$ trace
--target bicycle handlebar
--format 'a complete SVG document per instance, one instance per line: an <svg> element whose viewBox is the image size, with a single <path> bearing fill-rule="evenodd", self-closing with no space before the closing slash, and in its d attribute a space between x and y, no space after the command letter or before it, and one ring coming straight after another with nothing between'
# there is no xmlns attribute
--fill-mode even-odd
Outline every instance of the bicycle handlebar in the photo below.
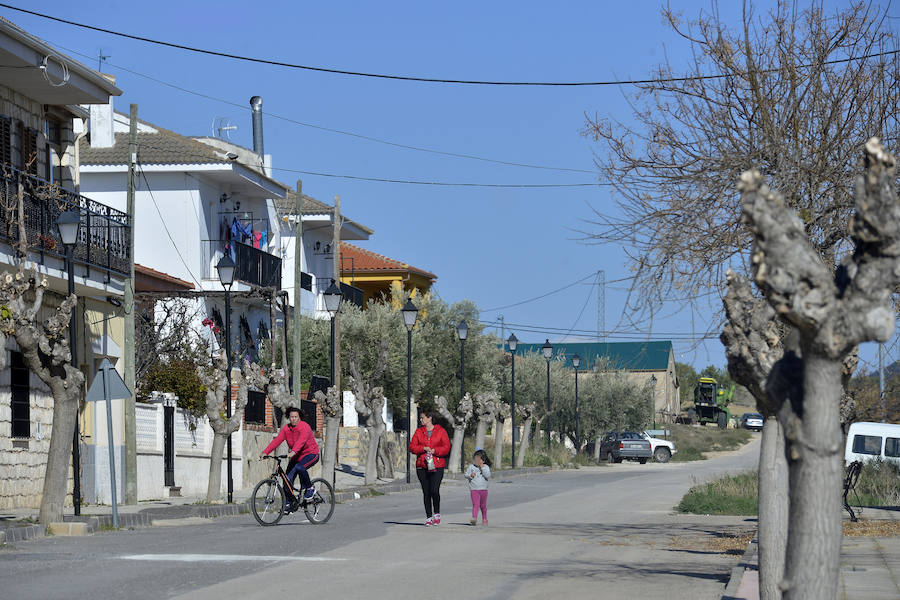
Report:
<svg viewBox="0 0 900 600"><path fill-rule="evenodd" d="M283 459L288 458L288 455L263 455L259 458L264 459Z"/></svg>

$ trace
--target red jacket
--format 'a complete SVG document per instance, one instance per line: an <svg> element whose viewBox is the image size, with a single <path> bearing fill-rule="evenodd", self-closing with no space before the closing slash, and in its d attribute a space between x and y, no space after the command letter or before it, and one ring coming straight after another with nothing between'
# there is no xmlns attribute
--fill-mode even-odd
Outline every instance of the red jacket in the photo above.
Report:
<svg viewBox="0 0 900 600"><path fill-rule="evenodd" d="M296 427L292 427L289 423L282 427L278 434L269 444L262 453L267 455L278 447L282 441L287 441L290 450L296 453L298 460L304 456L319 453L319 449L311 429L309 425L301 420Z"/></svg>
<svg viewBox="0 0 900 600"><path fill-rule="evenodd" d="M439 425L435 424L429 440L428 435L424 426L418 428L414 433L409 445L409 451L417 455L416 463L415 464L416 468L426 468L425 461L425 445L434 449L433 456L436 468L444 468L446 465L446 458L450 455L451 446L447 431Z"/></svg>

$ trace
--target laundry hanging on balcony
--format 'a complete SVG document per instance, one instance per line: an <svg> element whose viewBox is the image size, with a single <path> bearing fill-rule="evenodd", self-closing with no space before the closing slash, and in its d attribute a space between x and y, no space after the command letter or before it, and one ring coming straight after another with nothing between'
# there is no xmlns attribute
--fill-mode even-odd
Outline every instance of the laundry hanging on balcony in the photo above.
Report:
<svg viewBox="0 0 900 600"><path fill-rule="evenodd" d="M252 237L252 228L250 223L244 224L235 217L234 217L230 228L232 239L244 243Z"/></svg>

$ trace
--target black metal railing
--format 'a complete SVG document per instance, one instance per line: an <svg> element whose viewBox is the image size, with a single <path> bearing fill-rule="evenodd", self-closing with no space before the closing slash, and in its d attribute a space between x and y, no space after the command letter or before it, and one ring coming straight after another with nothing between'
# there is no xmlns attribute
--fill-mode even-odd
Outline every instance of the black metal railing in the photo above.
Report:
<svg viewBox="0 0 900 600"><path fill-rule="evenodd" d="M69 210L77 211L81 216L81 225L74 251L74 262L126 276L130 271L130 258L129 253L131 229L127 214L85 197L63 189L46 181L4 164L0 166L0 238L12 245L19 241L20 235L18 223L17 196L20 184L23 192L24 226L28 249L40 253L42 263L45 256L65 257L65 250L55 223L60 214Z"/></svg>
<svg viewBox="0 0 900 600"><path fill-rule="evenodd" d="M257 286L281 289L281 258L240 242L230 241L230 247L234 250L233 257L235 264L234 279ZM225 253L225 242L221 240L203 240L202 247L203 256L207 258L204 263L203 278L208 279L217 279L216 265Z"/></svg>

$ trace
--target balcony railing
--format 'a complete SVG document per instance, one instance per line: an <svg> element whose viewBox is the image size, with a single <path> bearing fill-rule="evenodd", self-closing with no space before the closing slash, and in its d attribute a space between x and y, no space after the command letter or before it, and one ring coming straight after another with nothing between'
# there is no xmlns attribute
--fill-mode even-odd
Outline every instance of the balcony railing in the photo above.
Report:
<svg viewBox="0 0 900 600"><path fill-rule="evenodd" d="M131 229L127 214L85 197L66 190L4 164L0 167L0 239L14 245L19 239L19 230L17 218L17 196L20 184L23 196L25 234L29 250L39 253L42 265L45 256L65 257L65 250L55 223L61 213L70 210L78 211L81 216L81 225L77 242L74 249L74 262L121 275L127 275L130 271L130 260L129 253Z"/></svg>
<svg viewBox="0 0 900 600"><path fill-rule="evenodd" d="M234 251L233 256L235 263L234 279L253 285L281 289L281 259L247 244L231 241L230 244ZM210 258L204 263L203 272L203 279L218 279L216 265L223 256L225 242L221 240L203 240L202 256Z"/></svg>

